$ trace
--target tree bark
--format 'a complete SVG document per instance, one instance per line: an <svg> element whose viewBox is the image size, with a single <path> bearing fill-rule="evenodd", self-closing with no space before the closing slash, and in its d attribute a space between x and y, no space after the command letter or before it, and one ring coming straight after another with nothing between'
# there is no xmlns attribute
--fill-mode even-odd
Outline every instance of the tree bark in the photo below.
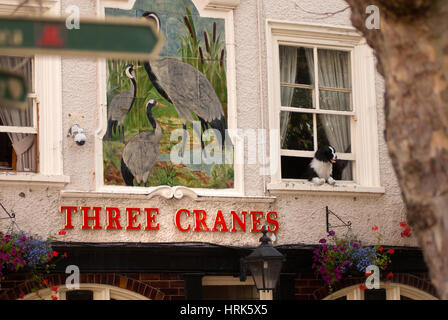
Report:
<svg viewBox="0 0 448 320"><path fill-rule="evenodd" d="M393 166L397 176L407 210L408 223L412 226L422 248L431 279L441 299L448 299L448 32L448 0L345 0L350 6L352 23L364 36L370 46L374 49L379 73L384 77L386 86L385 99L385 110L386 124L385 137ZM377 5L380 13L380 29L367 29L366 20L370 14L365 12L368 5Z"/></svg>

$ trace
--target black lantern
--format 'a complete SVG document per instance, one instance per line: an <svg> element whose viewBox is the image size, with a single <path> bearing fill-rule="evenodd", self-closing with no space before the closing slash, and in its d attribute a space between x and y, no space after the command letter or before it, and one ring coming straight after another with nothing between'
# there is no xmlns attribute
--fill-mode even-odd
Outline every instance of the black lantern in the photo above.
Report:
<svg viewBox="0 0 448 320"><path fill-rule="evenodd" d="M261 245L257 248L245 259L249 267L256 286L258 290L273 290L276 286L279 277L283 262L285 259L281 253L272 246L270 238L266 235L267 231L265 225L262 230L263 235L260 239Z"/></svg>

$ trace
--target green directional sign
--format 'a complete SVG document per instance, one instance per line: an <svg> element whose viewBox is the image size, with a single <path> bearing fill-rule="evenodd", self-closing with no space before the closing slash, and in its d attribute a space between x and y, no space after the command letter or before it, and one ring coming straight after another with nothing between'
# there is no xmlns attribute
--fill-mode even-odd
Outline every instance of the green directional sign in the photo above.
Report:
<svg viewBox="0 0 448 320"><path fill-rule="evenodd" d="M4 70L0 70L0 107L9 107L26 108L27 91L26 84L24 77L20 75Z"/></svg>
<svg viewBox="0 0 448 320"><path fill-rule="evenodd" d="M156 57L162 46L162 39L158 32L154 31L152 25L144 19L118 18L103 20L90 19L80 20L79 29L67 29L65 18L0 16L0 54L28 55L39 54L46 54L76 56L94 56L115 59L133 59L146 60Z"/></svg>

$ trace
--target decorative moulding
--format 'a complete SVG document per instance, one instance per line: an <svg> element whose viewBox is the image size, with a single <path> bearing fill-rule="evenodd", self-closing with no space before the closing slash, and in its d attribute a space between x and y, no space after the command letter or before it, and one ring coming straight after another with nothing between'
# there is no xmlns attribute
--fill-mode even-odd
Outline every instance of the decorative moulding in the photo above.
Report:
<svg viewBox="0 0 448 320"><path fill-rule="evenodd" d="M147 197L148 199L152 198L156 196L160 196L166 199L170 199L174 198L177 199L181 199L185 196L189 197L193 199L197 199L198 197L197 193L195 192L191 189L186 187L180 186L171 187L169 186L158 186L160 187L156 187L153 191L149 193Z"/></svg>
<svg viewBox="0 0 448 320"><path fill-rule="evenodd" d="M213 10L226 11L235 9L239 4L241 0L193 0L193 1L196 6L200 11L205 9L208 10Z"/></svg>
<svg viewBox="0 0 448 320"><path fill-rule="evenodd" d="M42 12L45 13L59 3L59 0L29 0L25 2L22 0L3 0L0 4L0 14L10 14L15 11L20 4L22 6L14 14L34 14Z"/></svg>

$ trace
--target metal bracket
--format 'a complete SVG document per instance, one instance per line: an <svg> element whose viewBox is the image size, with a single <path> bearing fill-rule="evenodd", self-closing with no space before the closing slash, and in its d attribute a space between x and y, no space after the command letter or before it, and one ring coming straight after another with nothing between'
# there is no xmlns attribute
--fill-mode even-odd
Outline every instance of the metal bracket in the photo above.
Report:
<svg viewBox="0 0 448 320"><path fill-rule="evenodd" d="M349 229L351 229L351 225L352 225L351 221L344 222L340 217L330 210L329 209L327 205L326 207L326 227L327 233L333 228L342 227L346 227ZM334 215L337 219L343 223L342 225L336 225L334 226L330 224L329 219L330 214Z"/></svg>
<svg viewBox="0 0 448 320"><path fill-rule="evenodd" d="M2 218L0 218L0 220L10 219L10 224L7 232L12 232L15 225L19 231L20 229L16 222L15 221L15 212L9 213L3 205L4 204L0 203L0 207L1 207L8 217Z"/></svg>

